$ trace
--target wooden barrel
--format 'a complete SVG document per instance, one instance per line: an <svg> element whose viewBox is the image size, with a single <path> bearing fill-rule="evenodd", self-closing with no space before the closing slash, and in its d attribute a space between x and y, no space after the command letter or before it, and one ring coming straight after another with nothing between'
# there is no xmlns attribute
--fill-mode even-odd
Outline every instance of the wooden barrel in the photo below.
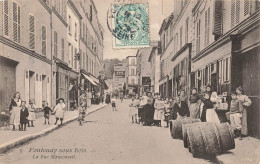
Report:
<svg viewBox="0 0 260 164"><path fill-rule="evenodd" d="M194 122L196 123L186 124L182 124L182 132L184 147L187 148L188 148L187 132L187 128L190 127L196 126L204 124L208 124L205 122Z"/></svg>
<svg viewBox="0 0 260 164"><path fill-rule="evenodd" d="M233 149L235 148L234 135L232 130L229 124L227 123L217 124L209 123L205 123L207 124L203 124L196 126L187 127L187 131L188 141L189 148L194 157L196 157L208 155L215 155L220 154L224 151L228 150Z"/></svg>
<svg viewBox="0 0 260 164"><path fill-rule="evenodd" d="M183 118L179 118L175 120L171 120L170 123L170 133L172 137L172 138L177 139L182 139L182 124L187 124L196 122L200 122L200 119L193 119L189 117L185 117Z"/></svg>

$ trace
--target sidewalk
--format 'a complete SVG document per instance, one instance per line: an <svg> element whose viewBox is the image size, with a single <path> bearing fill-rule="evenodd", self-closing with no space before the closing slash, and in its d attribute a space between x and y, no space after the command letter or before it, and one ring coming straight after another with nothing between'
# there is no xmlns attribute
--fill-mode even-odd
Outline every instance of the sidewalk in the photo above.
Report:
<svg viewBox="0 0 260 164"><path fill-rule="evenodd" d="M36 127L27 127L26 130L28 131L19 131L17 126L16 131L12 131L12 126L10 126L10 130L5 130L1 129L0 132L0 153L3 153L7 151L11 148L17 146L35 138L42 136L56 129L61 128L58 126L60 123L60 121L58 121L58 125L54 125L55 121L55 115L50 115L50 125L46 124L45 126L44 121L44 117L37 118L34 122L34 126ZM74 110L76 111L66 111L64 115L64 119L63 124L66 124L77 119L78 117L78 110ZM87 108L87 115L92 113L106 106L108 104L101 104L97 105L93 105L89 108Z"/></svg>

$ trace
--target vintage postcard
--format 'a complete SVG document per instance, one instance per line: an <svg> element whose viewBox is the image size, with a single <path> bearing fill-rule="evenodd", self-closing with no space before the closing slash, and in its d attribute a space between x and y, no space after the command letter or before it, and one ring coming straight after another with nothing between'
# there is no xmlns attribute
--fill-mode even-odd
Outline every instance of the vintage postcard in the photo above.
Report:
<svg viewBox="0 0 260 164"><path fill-rule="evenodd" d="M146 164L260 164L260 80L259 68L260 62L260 0L254 0L0 0L0 82L0 164Z"/></svg>

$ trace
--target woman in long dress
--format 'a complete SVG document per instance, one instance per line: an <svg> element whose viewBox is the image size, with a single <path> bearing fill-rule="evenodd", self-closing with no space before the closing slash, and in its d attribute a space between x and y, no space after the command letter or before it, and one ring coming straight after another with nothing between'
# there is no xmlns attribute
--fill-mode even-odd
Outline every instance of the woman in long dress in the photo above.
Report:
<svg viewBox="0 0 260 164"><path fill-rule="evenodd" d="M36 107L33 102L34 101L30 99L29 101L28 112L29 110L28 123L28 127L33 127L34 127L33 121L35 121L36 116L35 115L35 111ZM31 126L30 126L30 122L31 122Z"/></svg>
<svg viewBox="0 0 260 164"><path fill-rule="evenodd" d="M210 99L210 93L206 92L204 96L204 100L205 99L203 103L204 104L202 113L201 120L203 122L216 123L220 123L218 116L215 110L214 104Z"/></svg>
<svg viewBox="0 0 260 164"><path fill-rule="evenodd" d="M200 114L198 104L197 102L199 98L199 95L197 93L197 88L193 88L192 90L192 94L190 95L189 102L190 106L189 107L190 113L190 117L196 119L200 118L199 117L199 112Z"/></svg>
<svg viewBox="0 0 260 164"><path fill-rule="evenodd" d="M56 121L54 125L56 125L58 120L60 119L61 123L61 126L63 121L64 116L64 112L65 108L64 100L65 99L61 98L59 99L59 103L55 106L54 111L56 117Z"/></svg>
<svg viewBox="0 0 260 164"><path fill-rule="evenodd" d="M247 119L247 107L251 105L252 103L252 101L248 98L249 97L243 94L243 89L242 87L238 87L237 89L236 87L237 98L241 101L242 101L243 108L242 113L242 125L241 134L245 136L248 135Z"/></svg>
<svg viewBox="0 0 260 164"><path fill-rule="evenodd" d="M13 125L13 129L11 130L15 131L15 126L19 126L19 131L20 129L20 118L21 102L22 100L20 98L20 93L18 92L16 92L13 97L10 104L9 108L10 114L11 112L10 121L10 125Z"/></svg>

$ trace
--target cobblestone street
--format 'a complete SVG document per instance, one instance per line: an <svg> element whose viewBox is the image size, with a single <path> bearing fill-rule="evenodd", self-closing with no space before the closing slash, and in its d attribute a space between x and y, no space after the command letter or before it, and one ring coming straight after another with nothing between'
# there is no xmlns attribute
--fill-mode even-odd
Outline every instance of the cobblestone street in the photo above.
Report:
<svg viewBox="0 0 260 164"><path fill-rule="evenodd" d="M251 138L246 138L242 141L236 140L236 149L210 160L195 158L184 148L182 140L173 140L170 136L169 129L156 127L145 127L136 124L132 124L128 115L129 110L128 105L130 101L124 99L123 103L117 102L118 110L117 112L113 112L110 105L94 113L85 119L86 121L83 126L79 126L77 120L39 139L33 140L29 143L12 150L1 157L1 163L19 163L19 164L32 162L37 163L74 163L103 164L108 163L115 164L120 164L125 163L130 164L134 163L141 164L151 164L184 163L194 163L198 164L205 163L256 163L258 157L258 161L260 156L256 154L259 152L259 141ZM248 145L246 149L241 146L246 143ZM45 151L56 151L56 153ZM242 152L248 152L246 154Z"/></svg>

